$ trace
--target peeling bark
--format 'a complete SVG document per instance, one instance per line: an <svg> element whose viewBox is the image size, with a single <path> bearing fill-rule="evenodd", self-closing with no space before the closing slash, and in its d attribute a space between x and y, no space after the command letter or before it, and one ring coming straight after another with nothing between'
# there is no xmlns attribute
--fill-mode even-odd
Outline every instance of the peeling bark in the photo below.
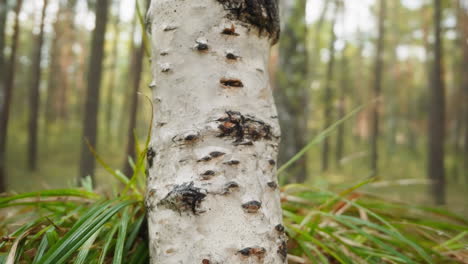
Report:
<svg viewBox="0 0 468 264"><path fill-rule="evenodd" d="M151 263L273 263L284 263L286 259L286 236L282 227L282 215L276 176L276 162L280 133L276 110L271 92L267 68L271 43L278 37L276 1L237 1L203 0L186 2L182 0L153 0L148 15L152 43L153 81L151 85L155 110L152 137L147 155L148 167L146 206L148 211Z"/></svg>

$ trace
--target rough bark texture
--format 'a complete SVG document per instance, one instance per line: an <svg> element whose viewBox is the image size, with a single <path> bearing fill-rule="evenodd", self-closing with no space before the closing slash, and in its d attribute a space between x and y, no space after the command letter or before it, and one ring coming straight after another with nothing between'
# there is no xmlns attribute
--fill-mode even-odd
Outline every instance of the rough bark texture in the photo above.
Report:
<svg viewBox="0 0 468 264"><path fill-rule="evenodd" d="M378 30L378 35L376 52L374 70L375 71L373 89L373 98L378 98L381 96L382 84L383 59L383 55L385 32L386 3L386 0L380 0ZM371 124L371 147L370 166L371 172L373 176L377 176L378 170L378 149L379 127L379 121L380 99L373 106L372 111Z"/></svg>
<svg viewBox="0 0 468 264"><path fill-rule="evenodd" d="M443 64L442 51L441 27L442 15L442 11L441 0L434 0L434 20L435 40L433 49L434 57L430 87L430 100L428 105L429 109L429 124L428 128L429 142L428 165L428 176L432 183L430 191L436 204L445 204L445 170L444 159L445 125L445 92L442 62Z"/></svg>
<svg viewBox="0 0 468 264"><path fill-rule="evenodd" d="M260 32L270 32L252 22L248 23L235 18L252 16L241 12L233 19L231 11L226 11L227 1L222 5L216 0L185 1L181 0L153 0L148 14L149 22L152 26L153 98L155 113L152 138L148 152L148 170L146 206L148 211L151 263L218 263L286 263L286 239L282 225L282 217L276 175L276 161L280 132L275 108L270 87L267 68L271 41ZM246 1L250 3L262 4L262 1ZM266 1L265 9L273 4Z"/></svg>
<svg viewBox="0 0 468 264"><path fill-rule="evenodd" d="M9 60L9 65L7 71L5 75L4 84L2 91L3 95L3 99L0 103L0 193L6 191L6 180L7 176L6 169L6 159L7 137L9 119L9 115L13 93L13 89L15 76L16 56L17 52L20 29L19 20L19 13L20 13L23 1L22 0L18 0L15 7L15 13L14 28L11 45L11 52Z"/></svg>
<svg viewBox="0 0 468 264"><path fill-rule="evenodd" d="M104 41L106 30L108 11L108 0L99 0L96 5L96 26L93 32L91 52L90 56L88 72L88 82L86 100L83 126L83 139L88 140L90 145L97 148L97 128L98 124L97 117L99 102L102 67L102 63L104 55ZM79 175L81 178L94 175L95 159L85 144L83 144L81 152L81 159Z"/></svg>
<svg viewBox="0 0 468 264"><path fill-rule="evenodd" d="M41 66L42 50L44 34L44 24L48 2L48 0L44 0L41 18L40 31L37 37L36 43L34 46L33 58L34 62L32 68L31 80L30 93L30 106L29 121L28 152L28 168L33 171L37 169L37 160L38 130L39 112L40 94L39 90L41 77Z"/></svg>

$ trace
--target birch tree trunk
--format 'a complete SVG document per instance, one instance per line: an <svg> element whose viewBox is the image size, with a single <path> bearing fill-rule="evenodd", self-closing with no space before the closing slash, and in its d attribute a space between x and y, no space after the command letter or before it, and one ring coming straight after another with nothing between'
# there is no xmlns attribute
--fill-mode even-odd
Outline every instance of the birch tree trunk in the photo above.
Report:
<svg viewBox="0 0 468 264"><path fill-rule="evenodd" d="M152 43L153 99L155 110L152 139L147 155L149 172L146 205L148 213L151 263L274 263L284 263L286 258L286 237L284 232L276 174L276 160L280 134L277 115L269 83L267 69L270 45L276 42L279 34L277 3L273 0L202 0L194 1L172 0L153 0L148 13Z"/></svg>

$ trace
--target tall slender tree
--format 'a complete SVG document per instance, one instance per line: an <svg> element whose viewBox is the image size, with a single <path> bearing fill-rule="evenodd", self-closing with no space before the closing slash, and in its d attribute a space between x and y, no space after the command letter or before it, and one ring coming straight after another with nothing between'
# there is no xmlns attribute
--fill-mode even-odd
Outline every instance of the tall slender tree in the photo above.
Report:
<svg viewBox="0 0 468 264"><path fill-rule="evenodd" d="M324 94L324 129L328 128L332 124L333 106L333 86L335 62L335 45L336 39L335 26L338 14L338 1L335 1L336 6L331 25L330 37L329 48L329 58L327 66L327 70L325 83ZM325 138L323 141L322 152L322 162L321 167L322 171L327 171L329 167L329 139Z"/></svg>
<svg viewBox="0 0 468 264"><path fill-rule="evenodd" d="M379 131L380 99L382 91L382 78L384 63L383 58L385 38L385 23L387 10L386 5L386 0L380 0L379 3L378 28L378 34L376 48L376 52L374 66L374 71L373 98L378 100L373 104L372 108L371 117L371 129L370 138L371 144L370 167L372 175L375 177L378 175L378 164L379 158L378 147Z"/></svg>
<svg viewBox="0 0 468 264"><path fill-rule="evenodd" d="M131 92L132 91L130 98L131 98L129 116L129 123L127 137L127 143L126 156L124 160L124 167L123 171L126 176L131 176L133 171L128 160L129 157L135 161L135 137L134 133L137 121L138 103L138 91L140 86L142 74L143 66L143 61L145 49L144 44L144 36L145 32L142 31L139 39L138 44L133 51L132 62ZM147 0L148 5L150 0Z"/></svg>
<svg viewBox="0 0 468 264"><path fill-rule="evenodd" d="M270 45L276 42L279 32L277 0L204 0L179 2L154 0L148 14L151 26L153 54L153 101L155 108L152 139L147 154L149 169L146 203L149 225L151 264L162 263L266 263L273 264L286 263L287 249L276 176L276 160L280 134L276 110L269 83L268 65Z"/></svg>
<svg viewBox="0 0 468 264"><path fill-rule="evenodd" d="M349 69L347 55L347 46L346 44L342 51L340 66L341 71L340 76L341 79L339 87L338 117L338 119L342 119L346 113L346 104L347 94L349 90L353 90L348 87L350 85L349 76L349 72L348 74ZM343 158L344 153L345 137L345 124L340 124L337 129L336 148L335 157L337 166L341 168L341 161Z"/></svg>
<svg viewBox="0 0 468 264"><path fill-rule="evenodd" d="M9 59L9 64L5 75L4 84L2 92L3 96L3 100L0 104L0 192L6 191L6 180L7 176L6 167L6 159L7 137L9 119L9 115L11 106L11 102L13 94L13 89L15 77L16 58L17 54L18 43L20 31L20 26L19 15L23 4L23 0L17 0L16 5L14 10L15 14L13 34L11 44L11 53Z"/></svg>
<svg viewBox="0 0 468 264"><path fill-rule="evenodd" d="M4 51L6 28L6 23L8 7L8 1L6 0L0 0L0 72L4 71L3 67L4 63ZM0 78L0 87L2 86L4 81L3 80L4 77L3 74Z"/></svg>
<svg viewBox="0 0 468 264"><path fill-rule="evenodd" d="M47 7L48 5L48 0L43 0L43 6L41 16L40 28L39 33L36 37L35 45L33 47L33 52L32 54L33 62L31 70L31 75L30 98L29 97L30 103L29 121L28 152L28 168L33 171L37 169L37 160L38 138L39 105L40 103L40 94L39 90L41 78L41 70L42 50L44 35L44 27Z"/></svg>
<svg viewBox="0 0 468 264"><path fill-rule="evenodd" d="M277 84L278 88L275 99L278 103L281 127L286 128L282 130L283 138L280 147L281 151L279 160L282 164L287 161L304 147L307 142L308 131L307 122L307 112L309 101L308 87L310 84L308 76L308 69L307 34L308 30L305 18L306 6L306 0L290 0L284 2L285 12L284 20L286 21L283 32L284 37L280 40L279 47L279 66L281 69L277 76ZM307 175L306 159L304 158L297 164L295 173L294 171L291 176L295 179L290 179L291 181L304 182Z"/></svg>
<svg viewBox="0 0 468 264"><path fill-rule="evenodd" d="M460 37L458 42L462 53L462 62L459 68L460 70L461 82L462 98L463 102L461 111L463 111L461 123L465 123L461 127L462 131L459 135L464 135L464 150L463 150L465 157L468 157L468 104L465 102L468 102L468 75L466 71L468 68L468 3L462 0L458 0L458 14L457 18L459 23L457 23ZM468 163L465 161L465 171L468 170Z"/></svg>
<svg viewBox="0 0 468 264"><path fill-rule="evenodd" d="M120 38L120 23L119 12L120 8L116 7L116 13L114 17L114 37L112 45L112 49L110 59L111 60L109 68L109 79L106 100L106 108L105 112L106 120L106 134L107 142L109 143L113 142L113 127L112 129L114 114L114 100L117 82L116 81L118 69L119 46ZM119 6L121 2L117 2L117 6Z"/></svg>
<svg viewBox="0 0 468 264"><path fill-rule="evenodd" d="M433 18L434 28L433 61L430 85L430 97L428 107L429 116L428 137L428 154L427 167L429 180L431 181L430 190L435 203L438 204L445 204L445 167L444 163L445 123L445 89L443 67L443 49L441 24L442 18L442 7L441 0L433 0L434 16Z"/></svg>
<svg viewBox="0 0 468 264"><path fill-rule="evenodd" d="M95 27L93 32L88 70L87 92L84 112L83 131L83 139L87 141L92 147L97 147L98 114L101 82L102 74L102 63L104 56L104 43L107 23L109 4L109 0L100 0L96 2L96 14ZM81 151L81 156L79 173L79 177L82 178L89 175L94 179L95 160L94 157L89 150L86 144L83 143Z"/></svg>

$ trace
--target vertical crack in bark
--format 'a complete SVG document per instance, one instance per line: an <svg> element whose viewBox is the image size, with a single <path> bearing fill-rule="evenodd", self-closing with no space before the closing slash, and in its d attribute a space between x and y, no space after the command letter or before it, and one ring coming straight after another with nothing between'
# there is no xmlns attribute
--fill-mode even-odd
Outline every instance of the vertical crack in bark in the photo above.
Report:
<svg viewBox="0 0 468 264"><path fill-rule="evenodd" d="M283 261L286 261L287 255L287 244L285 240L282 240L280 246L278 248L277 253L281 255Z"/></svg>
<svg viewBox="0 0 468 264"><path fill-rule="evenodd" d="M260 34L267 32L273 44L276 43L279 37L280 29L279 20L278 5L277 0L216 0L223 5L224 9L229 11L229 18L242 21L252 25L258 29Z"/></svg>
<svg viewBox="0 0 468 264"><path fill-rule="evenodd" d="M153 160L156 155L155 150L154 152L153 148L149 147L147 151L147 164L149 168L152 168L153 164Z"/></svg>

